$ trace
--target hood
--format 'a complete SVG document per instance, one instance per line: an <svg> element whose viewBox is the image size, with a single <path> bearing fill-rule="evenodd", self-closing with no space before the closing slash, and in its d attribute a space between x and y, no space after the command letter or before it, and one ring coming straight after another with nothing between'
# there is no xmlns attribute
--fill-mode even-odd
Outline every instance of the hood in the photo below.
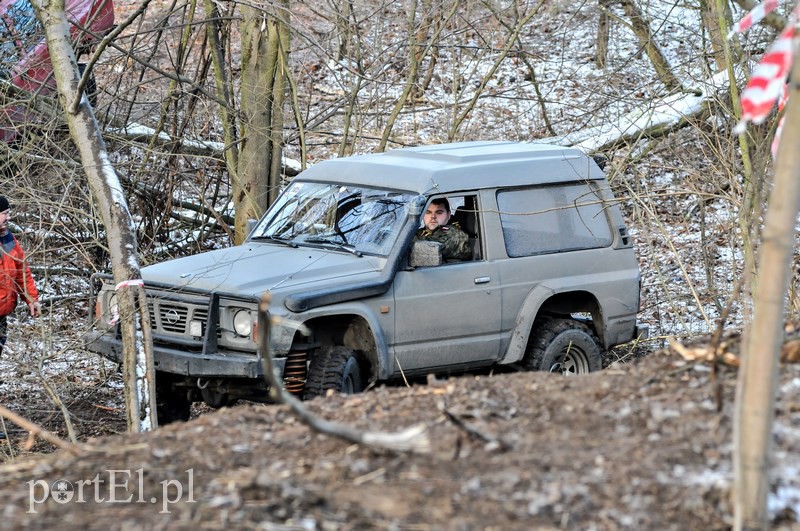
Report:
<svg viewBox="0 0 800 531"><path fill-rule="evenodd" d="M367 256L360 257L347 253L307 247L291 247L265 242L249 242L241 245L168 261L143 268L142 275L145 283L157 283L206 291L234 294L245 296L259 296L265 291L303 290L337 286L343 283L365 281L378 276L385 265L387 259Z"/></svg>

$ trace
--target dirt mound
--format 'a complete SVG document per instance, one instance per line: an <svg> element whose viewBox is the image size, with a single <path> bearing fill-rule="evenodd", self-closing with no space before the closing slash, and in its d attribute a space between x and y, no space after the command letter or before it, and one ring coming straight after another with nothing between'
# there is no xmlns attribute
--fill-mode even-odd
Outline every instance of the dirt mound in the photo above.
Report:
<svg viewBox="0 0 800 531"><path fill-rule="evenodd" d="M369 430L395 431L420 422L428 427L433 450L428 454L400 454L370 450L313 432L282 406L245 405L201 416L190 422L167 426L152 433L94 439L76 454L62 451L46 456L24 458L0 468L0 496L6 501L3 522L8 526L110 528L178 526L245 527L282 526L314 529L382 527L528 529L532 527L674 529L729 527L731 418L736 372L724 367L716 378L706 364L688 364L677 356L659 353L633 363L572 379L537 372L458 377L409 388L381 388L353 397L333 396L308 403L320 416ZM796 365L786 365L781 372L782 387L776 431L791 423L798 392ZM777 438L778 461L797 445L796 435ZM774 512L779 518L792 510L775 505Z"/></svg>

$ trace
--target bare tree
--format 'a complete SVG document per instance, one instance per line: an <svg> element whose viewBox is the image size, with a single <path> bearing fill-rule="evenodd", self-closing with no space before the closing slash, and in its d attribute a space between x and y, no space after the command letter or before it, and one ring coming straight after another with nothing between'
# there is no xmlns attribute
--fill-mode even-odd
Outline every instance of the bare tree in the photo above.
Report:
<svg viewBox="0 0 800 531"><path fill-rule="evenodd" d="M409 36L408 50L409 48L408 72L404 87L387 120L377 150L384 151L392 130L403 107L413 95L418 82L418 76L421 60L430 52L433 43L438 42L439 33L445 25L440 23L435 33L425 46L421 47L418 41L420 34L425 35L429 26L428 17L423 17L423 24L415 30L415 19L417 15L417 0L412 0L408 10ZM458 5L457 1L452 4L452 7L444 18L445 23L454 15Z"/></svg>
<svg viewBox="0 0 800 531"><path fill-rule="evenodd" d="M659 78L668 90L675 91L683 89L683 85L674 74L670 65L654 38L651 32L649 22L639 8L632 0L620 0L620 4L631 22L632 28L645 52L649 58Z"/></svg>
<svg viewBox="0 0 800 531"><path fill-rule="evenodd" d="M77 148L94 198L108 231L108 248L111 256L114 278L118 285L118 298L123 346L125 395L128 427L132 431L145 431L156 427L153 357L148 314L136 248L136 237L126 199L109 157L101 132L87 97L78 92L79 74L75 56L69 36L69 28L64 9L64 0L34 0L32 3L44 27L62 109L71 110L71 103L77 99L82 100L76 112L65 112L72 140Z"/></svg>
<svg viewBox="0 0 800 531"><path fill-rule="evenodd" d="M767 527L767 497L769 490L769 472L772 450L773 426L780 354L783 341L783 325L795 244L795 225L800 206L800 183L797 178L797 169L800 164L800 154L793 149L800 141L800 62L795 61L789 84L791 94L786 107L785 122L776 163L774 187L771 192L759 252L757 283L758 287L753 296L755 309L753 321L748 334L737 386L735 421L734 425L735 529L763 529Z"/></svg>
<svg viewBox="0 0 800 531"><path fill-rule="evenodd" d="M283 108L289 55L288 0L281 0L269 11L242 4L242 111L240 167L233 182L233 191L236 216L236 243L244 240L247 220L260 217L277 196L279 192L283 138Z"/></svg>
<svg viewBox="0 0 800 531"><path fill-rule="evenodd" d="M514 15L515 19L509 35L506 39L506 45L493 60L488 72L481 77L477 90L474 91L472 98L460 109L456 113L454 117L453 123L448 133L448 140L454 140L463 122L474 108L485 88L509 53L515 44L520 33L539 11L544 4L544 0L540 0L534 6L530 6L527 12L521 13L514 10Z"/></svg>
<svg viewBox="0 0 800 531"><path fill-rule="evenodd" d="M598 0L598 6L599 12L596 42L595 61L596 66L599 70L605 68L607 60L609 40L609 35L611 18L608 12L611 0Z"/></svg>
<svg viewBox="0 0 800 531"><path fill-rule="evenodd" d="M614 186L629 188L630 216L660 238L643 245L664 246L671 223L658 217L682 212L679 224L706 215L705 202L725 201L744 212L739 228L710 225L702 257L714 269L713 246L726 244L736 255L742 248L741 231L758 225L761 180L770 164L763 145L769 128L755 129L738 144L724 131L736 106L736 85L704 85L702 108L692 109L680 123L650 121L645 127L604 135L594 125L616 124L615 117L635 117L638 123L683 107L679 98L652 100L648 93L664 94L665 82L651 79L649 59L610 40L607 67L585 80L569 68L583 60L582 71L592 67L594 51L573 49L574 34L581 28L568 3L548 3L546 11L535 12L536 4L487 2L483 0L419 0L416 18L396 5L378 2L302 3L301 18L289 20L289 4L242 3L205 0L195 12L191 1L170 7L154 1L133 25L114 38L96 66L100 89L96 117L106 129L109 158L121 181L109 190L126 195L134 216L99 204L81 189L69 146L57 140L65 118L59 110L45 110L47 125L19 129L26 139L19 151L0 143L4 162L14 159L32 180L46 166L60 178L58 194L41 201L42 218L35 253L50 260L55 245L68 249L72 268L107 269L109 255L116 261L120 252L104 242L109 217L134 224L141 264L230 244L231 203L236 207L238 240L243 235L243 221L260 214L286 174L272 171L284 152L309 153L309 159L375 150L382 146L480 138L535 140L549 136L585 147L589 145L611 156L617 172L610 172ZM647 288L659 292L663 304L680 306L682 296L697 302L699 315L714 295L691 286L680 293L658 263L644 274ZM646 31L639 44L662 42L656 13L645 11L643 3L629 2L644 20ZM667 201L660 190L647 189L648 174L674 174L674 186ZM47 98L10 93L9 100L39 109L53 107ZM709 56L691 42L692 54L670 74L678 81L687 67ZM674 327L689 330L691 317L673 310ZM289 87L270 86L280 68L288 75ZM87 204L96 205L102 222L89 218ZM633 31L625 15L613 31ZM244 168L253 167L252 176L274 180L248 182ZM282 25L292 35L276 38L271 31ZM248 70L254 55L262 53L259 70ZM261 86L276 91L269 102ZM739 264L725 264L737 276ZM621 16L621 2L610 2ZM718 275L716 289L727 289ZM136 279L134 272L119 279Z"/></svg>
<svg viewBox="0 0 800 531"><path fill-rule="evenodd" d="M709 37L709 43L711 47L710 53L714 67L713 72L723 71L729 63L726 51L727 46L726 41L726 36L722 29L730 26L731 17L730 8L727 2L722 2L715 0L701 0L700 7L701 16L704 26Z"/></svg>

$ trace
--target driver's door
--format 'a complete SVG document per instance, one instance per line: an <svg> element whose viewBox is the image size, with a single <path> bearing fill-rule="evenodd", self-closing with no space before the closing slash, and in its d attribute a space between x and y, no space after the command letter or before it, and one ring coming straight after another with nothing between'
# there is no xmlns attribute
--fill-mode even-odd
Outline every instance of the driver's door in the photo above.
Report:
<svg viewBox="0 0 800 531"><path fill-rule="evenodd" d="M500 340L500 292L496 269L493 263L482 261L471 261L398 272L395 278L394 291L396 307L393 349L395 357L394 372L431 372L437 368L445 368L498 359Z"/></svg>

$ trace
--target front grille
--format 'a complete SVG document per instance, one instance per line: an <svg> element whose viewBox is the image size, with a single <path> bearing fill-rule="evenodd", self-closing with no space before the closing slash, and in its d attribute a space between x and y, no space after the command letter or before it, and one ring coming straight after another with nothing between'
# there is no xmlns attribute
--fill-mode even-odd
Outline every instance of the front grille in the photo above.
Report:
<svg viewBox="0 0 800 531"><path fill-rule="evenodd" d="M163 331L182 334L188 332L188 319L189 309L184 306L176 304L160 303L158 306L158 318L160 327Z"/></svg>
<svg viewBox="0 0 800 531"><path fill-rule="evenodd" d="M208 310L207 303L199 304L200 303L169 300L156 297L148 297L148 307L151 323L154 333L183 337L185 339L201 339L205 334L208 316ZM201 325L200 334L193 334L190 325L193 321L199 321Z"/></svg>

